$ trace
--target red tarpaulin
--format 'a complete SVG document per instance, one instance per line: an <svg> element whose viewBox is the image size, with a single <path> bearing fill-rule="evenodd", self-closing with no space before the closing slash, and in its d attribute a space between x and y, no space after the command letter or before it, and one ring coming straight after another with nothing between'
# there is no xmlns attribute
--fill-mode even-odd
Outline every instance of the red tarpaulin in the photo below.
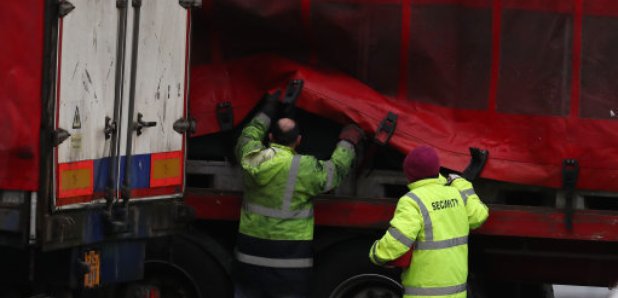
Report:
<svg viewBox="0 0 618 298"><path fill-rule="evenodd" d="M577 159L581 168L577 187L581 189L618 191L618 85L614 82L618 69L618 2L607 0L392 0L308 0L288 1L266 0L214 0L204 2L203 10L195 14L191 104L191 114L198 119L198 136L219 131L215 113L216 103L231 101L234 111L234 119L237 125L255 105L265 91L282 86L291 78L305 79L305 87L298 104L301 108L341 122L353 120L372 133L389 111L399 114L399 122L391 144L404 153L419 144L430 144L438 148L444 167L462 170L469 160L468 147L473 146L490 150L490 157L482 177L525 184L560 187L562 163L564 159Z"/></svg>
<svg viewBox="0 0 618 298"><path fill-rule="evenodd" d="M0 12L0 111L2 113L0 123L0 189L21 190L34 190L38 189L39 171L39 145L40 131L42 66L43 60L44 1L35 0L19 1L2 1Z"/></svg>

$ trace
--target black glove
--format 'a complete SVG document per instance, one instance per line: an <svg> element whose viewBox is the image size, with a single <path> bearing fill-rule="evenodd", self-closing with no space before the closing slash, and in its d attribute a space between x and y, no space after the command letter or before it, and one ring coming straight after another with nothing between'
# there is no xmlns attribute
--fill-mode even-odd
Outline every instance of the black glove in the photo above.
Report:
<svg viewBox="0 0 618 298"><path fill-rule="evenodd" d="M355 146L357 146L364 137L364 132L361 128L354 124L349 124L343 128L339 136L339 139L344 140L349 142Z"/></svg>
<svg viewBox="0 0 618 298"><path fill-rule="evenodd" d="M270 118L273 119L276 115L279 109L280 105L279 99L281 92L279 89L272 94L267 93L265 96L265 99L262 111L265 114Z"/></svg>

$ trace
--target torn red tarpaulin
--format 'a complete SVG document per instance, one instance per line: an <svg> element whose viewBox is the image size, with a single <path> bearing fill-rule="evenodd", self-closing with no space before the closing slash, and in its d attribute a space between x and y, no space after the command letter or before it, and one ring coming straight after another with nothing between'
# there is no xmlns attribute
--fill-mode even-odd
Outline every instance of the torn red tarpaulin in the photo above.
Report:
<svg viewBox="0 0 618 298"><path fill-rule="evenodd" d="M618 123L591 119L569 119L569 117L499 114L486 111L457 109L414 101L393 100L380 94L357 80L337 71L309 67L285 58L269 55L260 55L234 60L224 64L195 66L192 71L191 113L198 121L197 136L219 131L215 115L215 104L222 101L232 101L234 106L234 120L237 125L258 102L265 91L278 87L283 88L289 79L303 79L306 83L297 105L306 110L340 122L356 121L365 131L374 132L389 111L399 115L398 126L390 144L403 153L420 144L430 144L437 148L444 166L453 169L463 169L469 160L468 148L472 146L487 149L491 152L482 177L525 184L560 187L562 160L568 158L577 158L581 165L578 188L618 191L618 184L614 183L618 175L618 138L607 137L617 134Z"/></svg>
<svg viewBox="0 0 618 298"><path fill-rule="evenodd" d="M577 188L618 192L618 86L612 81L618 74L618 65L615 54L618 48L618 1L608 0L314 0L290 1L263 0L208 0L202 13L195 13L191 107L191 113L198 118L198 135L218 131L214 109L218 102L232 101L237 124L252 109L265 91L284 84L291 78L305 78L305 90L298 104L303 108L341 122L352 120L372 132L389 111L399 114L398 128L390 144L404 153L422 142L438 147L445 167L462 170L468 161L468 147L473 146L490 150L490 158L482 177L518 183L554 187L561 187L563 159L577 159L581 167Z"/></svg>

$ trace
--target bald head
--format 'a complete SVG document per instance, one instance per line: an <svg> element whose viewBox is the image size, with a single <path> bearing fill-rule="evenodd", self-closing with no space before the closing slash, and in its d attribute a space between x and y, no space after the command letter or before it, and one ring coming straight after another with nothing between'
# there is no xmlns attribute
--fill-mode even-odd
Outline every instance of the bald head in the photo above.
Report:
<svg viewBox="0 0 618 298"><path fill-rule="evenodd" d="M296 147L300 142L300 136L298 127L293 119L287 118L281 118L272 126L270 137L271 141L279 144L292 147Z"/></svg>
<svg viewBox="0 0 618 298"><path fill-rule="evenodd" d="M295 121L289 118L282 118L277 121L276 125L278 125L280 130L284 133L290 132L292 130L296 127L296 125Z"/></svg>

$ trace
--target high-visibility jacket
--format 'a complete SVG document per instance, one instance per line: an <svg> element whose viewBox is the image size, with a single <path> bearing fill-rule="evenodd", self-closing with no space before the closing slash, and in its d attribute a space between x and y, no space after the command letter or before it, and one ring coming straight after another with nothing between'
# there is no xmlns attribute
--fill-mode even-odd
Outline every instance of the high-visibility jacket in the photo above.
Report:
<svg viewBox="0 0 618 298"><path fill-rule="evenodd" d="M243 234L257 238L271 240L312 240L314 222L312 197L320 193L329 191L337 186L348 173L355 155L354 146L346 141L340 141L331 156L331 160L324 161L318 160L312 156L297 154L292 148L274 143L268 147L264 146L263 141L267 134L270 123L270 118L261 112L244 128L239 138L236 148L236 155L243 169L245 189L240 217L239 232Z"/></svg>
<svg viewBox="0 0 618 298"><path fill-rule="evenodd" d="M374 243L370 251L370 259L374 264L381 265L396 259L413 248L411 265L402 272L402 280L405 298L419 297L466 297L466 285L468 269L468 238L469 230L479 227L488 217L488 209L475 193L471 183L462 178L455 179L449 186L443 176L437 178L423 179L407 185L411 191L399 199L390 227L382 238Z"/></svg>

